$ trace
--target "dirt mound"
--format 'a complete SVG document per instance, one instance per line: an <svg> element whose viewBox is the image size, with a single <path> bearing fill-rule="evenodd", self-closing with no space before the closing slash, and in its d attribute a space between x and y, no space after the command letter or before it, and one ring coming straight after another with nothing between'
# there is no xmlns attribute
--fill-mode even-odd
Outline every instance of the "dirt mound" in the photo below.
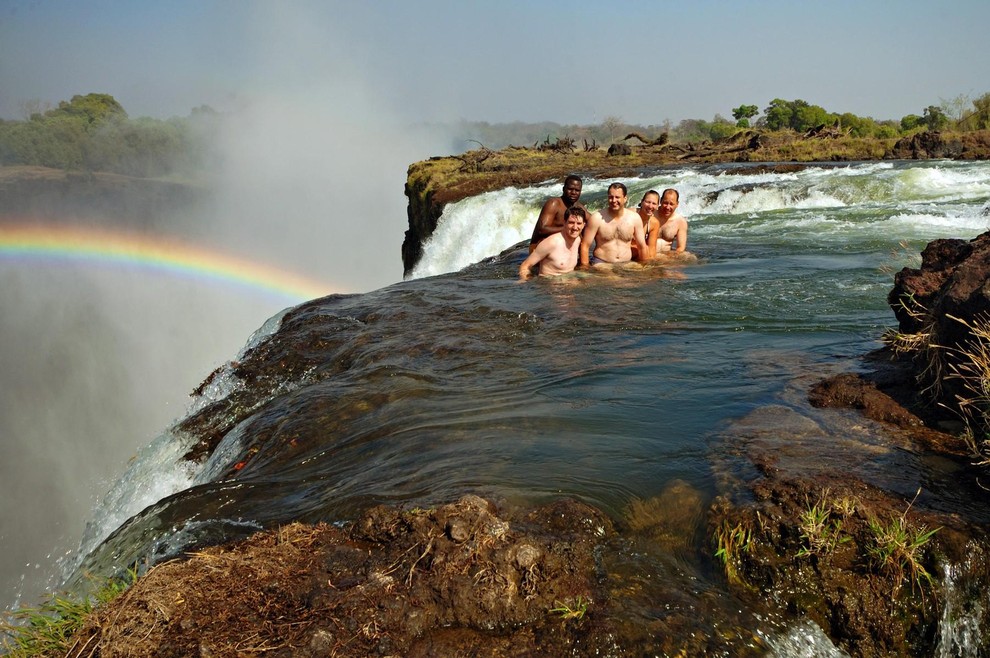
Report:
<svg viewBox="0 0 990 658"><path fill-rule="evenodd" d="M607 625L584 613L589 607L602 606L605 596L596 577L595 548L614 530L602 513L571 500L540 508L514 523L499 517L488 501L469 495L456 503L426 511L376 507L350 527L296 524L256 535L241 544L210 548L153 568L121 597L95 615L76 637L72 656L298 656L555 655L593 654L608 647Z"/></svg>

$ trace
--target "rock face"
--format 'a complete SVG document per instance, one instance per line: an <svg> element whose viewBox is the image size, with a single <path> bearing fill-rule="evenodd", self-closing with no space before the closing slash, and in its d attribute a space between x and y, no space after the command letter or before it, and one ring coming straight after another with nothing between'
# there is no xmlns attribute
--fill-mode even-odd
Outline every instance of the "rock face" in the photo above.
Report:
<svg viewBox="0 0 990 658"><path fill-rule="evenodd" d="M425 239L433 233L441 215L445 204L436 199L435 190L430 188L428 179L417 179L412 176L412 167L410 167L410 173L405 186L405 194L408 200L407 210L408 228L405 233L401 249L401 254L405 275L409 274L422 255L422 246Z"/></svg>
<svg viewBox="0 0 990 658"><path fill-rule="evenodd" d="M990 231L970 241L955 239L942 239L931 242L922 253L921 268L904 268L895 275L895 284L887 299L897 317L900 335L923 346L915 358L917 376L933 385L938 398L933 401L953 408L958 406L958 396L971 397L973 392L964 375L981 376L980 372L972 372L973 360L970 356L986 349L990 319Z"/></svg>
<svg viewBox="0 0 990 658"><path fill-rule="evenodd" d="M899 159L953 158L960 156L963 150L963 144L958 140L945 141L939 131L930 131L919 133L903 138L896 143L892 151L892 157Z"/></svg>

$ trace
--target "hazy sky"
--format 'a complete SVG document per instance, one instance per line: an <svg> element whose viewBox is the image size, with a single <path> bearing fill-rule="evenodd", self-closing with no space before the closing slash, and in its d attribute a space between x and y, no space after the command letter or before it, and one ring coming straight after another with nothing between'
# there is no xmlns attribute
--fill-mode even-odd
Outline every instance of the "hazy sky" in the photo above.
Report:
<svg viewBox="0 0 990 658"><path fill-rule="evenodd" d="M835 111L894 120L960 94L975 97L990 90L989 2L985 0L839 0L826 3L773 0L728 2L715 0L610 2L509 0L270 2L184 0L172 2L0 0L0 117L21 118L22 102L36 99L55 103L79 93L102 92L113 94L132 116L185 116L198 104L232 111L258 94L338 91L332 102L347 104L349 94L360 93L400 120L557 121L563 123L596 123L609 114L641 125L730 114L741 102L765 107L772 98L802 99Z"/></svg>

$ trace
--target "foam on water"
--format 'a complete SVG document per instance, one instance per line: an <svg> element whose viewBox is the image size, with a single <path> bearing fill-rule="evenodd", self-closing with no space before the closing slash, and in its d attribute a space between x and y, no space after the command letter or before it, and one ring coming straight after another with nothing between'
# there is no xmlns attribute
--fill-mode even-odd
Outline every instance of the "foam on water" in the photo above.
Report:
<svg viewBox="0 0 990 658"><path fill-rule="evenodd" d="M771 635L758 631L771 650L766 654L767 658L848 658L849 654L834 646L822 630L812 622L808 621L791 626L787 631L779 635Z"/></svg>
<svg viewBox="0 0 990 658"><path fill-rule="evenodd" d="M943 607L938 628L939 640L935 655L939 658L978 658L986 644L985 634L980 624L985 604L989 603L986 591L981 592L982 598L966 590L963 570L959 565L945 564L944 569L944 577Z"/></svg>

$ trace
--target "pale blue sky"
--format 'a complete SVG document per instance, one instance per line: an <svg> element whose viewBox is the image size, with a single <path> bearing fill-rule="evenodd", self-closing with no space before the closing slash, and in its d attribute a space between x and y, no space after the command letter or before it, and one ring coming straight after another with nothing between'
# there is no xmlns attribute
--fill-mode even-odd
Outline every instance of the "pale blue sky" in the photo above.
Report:
<svg viewBox="0 0 990 658"><path fill-rule="evenodd" d="M451 120L597 122L610 114L641 125L730 114L742 102L764 108L772 98L802 99L835 111L894 120L960 94L976 97L990 90L989 1L841 0L832 2L683 0L622 2L493 0L274 2L184 0L171 2L0 0L0 118L21 118L24 100L58 101L89 92L111 93L132 116L185 116L198 104L231 111L259 96L314 97L349 107L356 123L381 115L402 122Z"/></svg>

